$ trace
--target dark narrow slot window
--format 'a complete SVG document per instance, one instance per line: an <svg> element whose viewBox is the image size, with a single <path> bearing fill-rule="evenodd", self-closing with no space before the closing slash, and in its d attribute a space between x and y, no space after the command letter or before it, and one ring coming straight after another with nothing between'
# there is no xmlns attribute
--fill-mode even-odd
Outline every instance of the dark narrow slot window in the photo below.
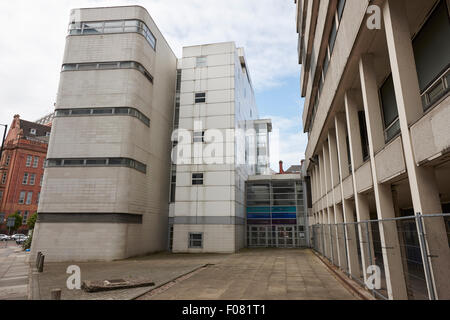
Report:
<svg viewBox="0 0 450 320"><path fill-rule="evenodd" d="M394 138L400 131L400 128L398 118L398 112L396 99L395 92L392 75L390 75L380 89L380 95L383 114L383 118L385 131L385 141L388 142Z"/></svg>
<svg viewBox="0 0 450 320"><path fill-rule="evenodd" d="M367 131L367 127L366 122L365 115L364 111L359 111L358 114L359 123L361 140L362 146L362 153L364 161L368 159L369 157L369 145Z"/></svg>

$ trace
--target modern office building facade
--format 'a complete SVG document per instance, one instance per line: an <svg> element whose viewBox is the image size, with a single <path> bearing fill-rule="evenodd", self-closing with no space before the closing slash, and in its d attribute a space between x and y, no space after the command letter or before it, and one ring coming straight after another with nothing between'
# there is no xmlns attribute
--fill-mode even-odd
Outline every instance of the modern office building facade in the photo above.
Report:
<svg viewBox="0 0 450 320"><path fill-rule="evenodd" d="M245 181L258 170L263 171L268 168L268 163L264 162L268 157L268 133L271 129L271 120L258 120L258 114L251 80L243 49L238 47L232 42L185 47L179 65L179 103L176 107L175 116L178 133L174 138L177 142L177 162L172 171L172 200L170 218L170 247L173 252L235 252L245 246ZM255 142L259 133L262 137L259 145ZM261 162L257 162L259 151Z"/></svg>
<svg viewBox="0 0 450 320"><path fill-rule="evenodd" d="M306 184L301 173L287 173L282 174L262 175L251 176L246 183L246 221L247 247L265 247L286 248L305 247L309 246L308 225L306 206Z"/></svg>
<svg viewBox="0 0 450 320"><path fill-rule="evenodd" d="M321 0L296 0L297 28L299 35L299 61L302 66L301 79L301 94L305 98L303 118L303 125L309 137L305 165L311 179L313 208L310 213L310 221L317 226L311 230L327 232L311 232L316 246L334 263L355 279L360 279L366 284L371 271L367 268L374 264L382 271L381 290L375 290L378 296L391 299L450 299L450 279L449 216L442 213L450 212L450 163L449 159L450 127L449 67L450 63L450 38L449 1L445 0Z"/></svg>
<svg viewBox="0 0 450 320"><path fill-rule="evenodd" d="M176 78L176 57L146 10L138 6L83 9L72 10L56 105L56 116L53 121L53 133L50 140L38 218L33 238L32 253L43 252L48 261L114 260L166 249L169 176L172 125Z"/></svg>

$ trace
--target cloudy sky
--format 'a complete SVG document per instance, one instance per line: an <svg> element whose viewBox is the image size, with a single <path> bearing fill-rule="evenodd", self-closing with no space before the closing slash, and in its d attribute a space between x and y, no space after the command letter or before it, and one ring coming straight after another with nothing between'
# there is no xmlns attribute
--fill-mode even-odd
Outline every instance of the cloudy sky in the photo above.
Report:
<svg viewBox="0 0 450 320"><path fill-rule="evenodd" d="M297 62L297 35L295 31L295 6L293 0L127 0L19 0L9 1L3 0L0 5L0 102L0 123L9 125L14 114L20 114L23 119L33 121L53 111L63 54L70 8L139 4L144 6L150 13L176 54L180 57L183 46L226 41L235 41L237 45L245 48L261 118L273 118L274 129L273 141L279 136L279 143L272 143L272 167L277 170L278 160L283 159L287 167L292 164L297 164L303 158L307 139L302 133L301 116L303 105L299 92L299 79L300 67Z"/></svg>

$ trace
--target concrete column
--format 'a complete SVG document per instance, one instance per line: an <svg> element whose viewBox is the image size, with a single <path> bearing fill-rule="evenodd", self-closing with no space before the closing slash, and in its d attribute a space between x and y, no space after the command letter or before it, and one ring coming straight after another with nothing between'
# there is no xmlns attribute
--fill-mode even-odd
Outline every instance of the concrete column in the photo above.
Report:
<svg viewBox="0 0 450 320"><path fill-rule="evenodd" d="M360 137L360 133L358 115L358 110L354 96L355 93L350 91L345 93L345 105L349 142L349 146L352 165L352 177L353 183L355 204L357 217L358 222L370 220L369 204L365 196L357 192L355 173L356 169L363 163L362 150L362 146ZM361 257L364 277L365 282L367 279L367 268L370 264L369 249L370 251L369 244L365 236L366 230L364 225L359 224L358 227L360 238Z"/></svg>
<svg viewBox="0 0 450 320"><path fill-rule="evenodd" d="M346 238L348 254L348 258L349 272L354 278L361 278L361 262L358 255L358 247L357 249L359 238L355 226L352 222L355 222L354 216L355 210L353 205L350 200L343 200L344 222L349 223L346 227Z"/></svg>
<svg viewBox="0 0 450 320"><path fill-rule="evenodd" d="M324 173L324 165L323 156L323 152L320 151L318 155L319 165L319 175L320 193L320 198L321 198L326 194L324 186L325 186L324 178L325 180Z"/></svg>
<svg viewBox="0 0 450 320"><path fill-rule="evenodd" d="M345 243L344 232L343 227L344 229L343 221L344 223L342 204L339 204L335 205L335 223L337 224L336 229L337 248L338 264L340 268L344 270L347 269L347 256Z"/></svg>
<svg viewBox="0 0 450 320"><path fill-rule="evenodd" d="M413 122L423 116L423 108L420 96L420 92L409 26L405 8L404 0L387 0L383 7L383 12L388 49L395 91L402 137L403 147L414 209L416 213L429 214L442 212L438 189L433 168L426 168L417 166L415 161L409 126ZM428 276L426 281L434 283L435 294L438 299L450 299L450 251L444 222L442 218L424 218L424 231L426 235L428 254L431 258L431 280Z"/></svg>
<svg viewBox="0 0 450 320"><path fill-rule="evenodd" d="M343 221L346 223L350 223L354 222L354 214L353 207L349 201L344 199L344 190L342 182L350 173L348 164L346 134L347 136L346 127L346 113L338 113L335 118L336 138L338 164L340 175L341 192L342 202L342 209ZM347 251L346 254L347 259L346 263L348 266L349 274L356 278L360 278L360 269L357 248L357 242L358 240L353 223L345 226L345 239Z"/></svg>
<svg viewBox="0 0 450 320"><path fill-rule="evenodd" d="M329 230L331 253L332 253L331 258L333 263L338 266L339 264L338 254L337 243L337 238L335 221L335 217L334 206L332 206L328 208L329 218L329 223L330 225Z"/></svg>
<svg viewBox="0 0 450 320"><path fill-rule="evenodd" d="M345 113L338 113L335 118L336 135L337 147L338 157L338 161L340 173L341 182L345 178L350 174L349 170L349 166L347 152L346 131L347 133L346 126L346 117Z"/></svg>
<svg viewBox="0 0 450 320"><path fill-rule="evenodd" d="M390 184L381 184L377 176L375 157L375 153L383 148L384 144L384 140L381 113L381 107L379 102L375 71L372 56L363 56L360 61L359 67L367 130L371 167L374 184L374 192L378 218L379 219L395 218L395 213ZM387 290L390 299L408 299L404 273L403 272L401 252L399 242L396 221L387 221L379 224L380 238L382 248L384 268L385 270Z"/></svg>
<svg viewBox="0 0 450 320"><path fill-rule="evenodd" d="M331 183L332 190L340 181L339 180L339 175L338 154L337 150L336 131L334 128L332 132L331 130L328 135L328 146L330 161Z"/></svg>
<svg viewBox="0 0 450 320"><path fill-rule="evenodd" d="M331 186L331 180L330 161L329 152L328 143L325 143L323 147L324 170L325 178L325 183L326 189L325 187L326 195L332 189ZM332 203L328 202L327 204L329 205Z"/></svg>

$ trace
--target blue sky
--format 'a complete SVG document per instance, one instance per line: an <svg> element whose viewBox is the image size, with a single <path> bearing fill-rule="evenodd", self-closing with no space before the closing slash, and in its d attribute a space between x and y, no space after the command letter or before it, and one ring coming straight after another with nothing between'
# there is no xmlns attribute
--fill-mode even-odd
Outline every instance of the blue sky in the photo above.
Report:
<svg viewBox="0 0 450 320"><path fill-rule="evenodd" d="M273 141L279 136L279 143L272 143L271 154L272 169L278 169L278 160L283 159L286 167L300 162L306 146L306 139L301 130L301 116L302 108L299 93L299 82L300 68L297 55L297 44L298 36L295 29L295 3L291 0L138 0L17 0L2 2L0 13L0 60L2 64L0 71L0 123L10 124L14 114L20 114L23 119L33 121L53 111L53 107L56 97L70 11L74 8L122 5L142 5L147 9L177 56L181 57L182 47L215 42L234 41L238 47L244 47L247 58L261 116L272 118L274 127ZM10 32L13 25L14 32Z"/></svg>

